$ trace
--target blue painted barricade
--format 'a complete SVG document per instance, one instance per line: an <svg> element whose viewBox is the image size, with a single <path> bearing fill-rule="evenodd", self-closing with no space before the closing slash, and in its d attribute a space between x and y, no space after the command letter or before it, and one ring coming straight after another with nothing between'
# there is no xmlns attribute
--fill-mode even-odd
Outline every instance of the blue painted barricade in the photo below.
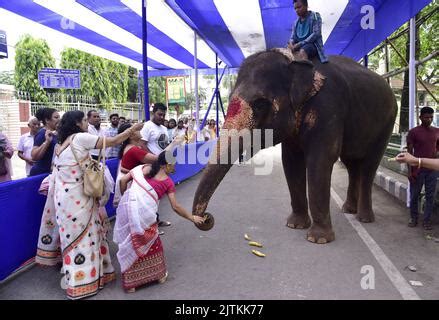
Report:
<svg viewBox="0 0 439 320"><path fill-rule="evenodd" d="M43 209L46 201L46 197L39 194L38 190L42 181L48 175L45 174L8 182L0 183L0 282L4 280L13 273L29 262L35 257L39 231ZM207 163L208 157L211 153L216 141L210 141L205 143L197 143L186 145L178 150L177 158L176 171L171 177L176 185L201 171ZM116 179L118 159L110 159L106 163L114 179ZM112 194L106 206L107 212L109 217L114 216L116 211L112 204L113 198Z"/></svg>

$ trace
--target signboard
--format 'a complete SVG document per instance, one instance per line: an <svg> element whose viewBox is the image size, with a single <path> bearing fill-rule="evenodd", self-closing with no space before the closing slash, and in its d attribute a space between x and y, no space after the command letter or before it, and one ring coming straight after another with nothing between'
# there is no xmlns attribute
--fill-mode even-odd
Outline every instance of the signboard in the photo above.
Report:
<svg viewBox="0 0 439 320"><path fill-rule="evenodd" d="M185 77L167 77L166 80L166 97L168 101L169 104L184 104L186 99L185 81Z"/></svg>
<svg viewBox="0 0 439 320"><path fill-rule="evenodd" d="M7 42L6 33L5 31L0 30L0 59L4 58L8 58Z"/></svg>
<svg viewBox="0 0 439 320"><path fill-rule="evenodd" d="M39 85L43 88L68 89L80 89L81 87L80 74L79 70L62 69L48 68L43 68L38 74Z"/></svg>

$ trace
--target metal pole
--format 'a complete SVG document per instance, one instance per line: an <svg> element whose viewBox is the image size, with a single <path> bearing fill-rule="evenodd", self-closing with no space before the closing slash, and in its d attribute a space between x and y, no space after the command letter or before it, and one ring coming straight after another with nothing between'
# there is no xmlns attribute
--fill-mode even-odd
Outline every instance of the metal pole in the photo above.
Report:
<svg viewBox="0 0 439 320"><path fill-rule="evenodd" d="M364 58L363 62L365 67L368 68L368 55L365 55Z"/></svg>
<svg viewBox="0 0 439 320"><path fill-rule="evenodd" d="M390 66L389 53L387 40L386 40L384 49L385 51L385 72L386 74L389 73ZM387 81L390 85L390 78L386 78Z"/></svg>
<svg viewBox="0 0 439 320"><path fill-rule="evenodd" d="M415 19L411 17L410 22L410 44L409 75L409 130L415 127L415 109L416 87L416 80L415 53L416 29ZM411 194L410 185L407 194L407 206L410 207L410 200Z"/></svg>
<svg viewBox="0 0 439 320"><path fill-rule="evenodd" d="M142 0L142 49L143 55L142 59L143 65L143 77L144 97L144 101L145 121L150 120L149 105L149 101L148 78L147 55L147 15L146 10L147 0Z"/></svg>
<svg viewBox="0 0 439 320"><path fill-rule="evenodd" d="M210 111L213 101L216 96L216 91L213 92L215 93L213 93L209 104L208 107L207 111L204 117L203 121L201 125L201 127L204 127L206 122L206 120ZM221 82L226 70L226 68L224 68L221 76L219 80L219 83L221 83Z"/></svg>
<svg viewBox="0 0 439 320"><path fill-rule="evenodd" d="M416 88L416 71L415 62L416 64L415 57L415 43L416 39L415 28L415 20L413 17L410 21L410 49L409 72L409 129L415 127L415 114Z"/></svg>
<svg viewBox="0 0 439 320"><path fill-rule="evenodd" d="M194 32L194 61L195 81L195 98L196 108L195 125L194 130L196 130L196 134L198 138L200 130L199 127L199 105L198 84L198 74L197 53L197 35L195 31Z"/></svg>
<svg viewBox="0 0 439 320"><path fill-rule="evenodd" d="M219 85L219 81L218 76L219 78L218 65L218 55L216 52L216 74L215 72L216 78L216 86L215 90L216 100L216 135L218 138L219 134L219 97L218 99L219 94L218 89Z"/></svg>

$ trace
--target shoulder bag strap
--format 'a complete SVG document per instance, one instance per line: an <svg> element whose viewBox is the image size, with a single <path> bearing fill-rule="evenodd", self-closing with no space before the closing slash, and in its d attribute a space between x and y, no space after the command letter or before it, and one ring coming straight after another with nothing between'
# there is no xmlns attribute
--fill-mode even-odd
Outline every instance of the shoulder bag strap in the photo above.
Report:
<svg viewBox="0 0 439 320"><path fill-rule="evenodd" d="M106 136L101 137L103 138L103 147L100 151L99 158L98 157L98 162L100 162L101 158L103 159L102 164L103 162L103 170L105 170L106 154ZM103 153L103 157L102 155Z"/></svg>
<svg viewBox="0 0 439 320"><path fill-rule="evenodd" d="M73 139L74 138L76 134L74 134L70 137L70 141L69 143L70 147L75 159L77 162L80 167L80 163L77 156L72 143Z"/></svg>

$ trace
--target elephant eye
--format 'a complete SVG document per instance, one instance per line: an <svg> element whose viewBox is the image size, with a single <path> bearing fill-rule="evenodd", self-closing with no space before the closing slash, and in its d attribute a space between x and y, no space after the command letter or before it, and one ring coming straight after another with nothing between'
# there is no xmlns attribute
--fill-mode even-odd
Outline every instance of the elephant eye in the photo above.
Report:
<svg viewBox="0 0 439 320"><path fill-rule="evenodd" d="M266 98L259 98L255 100L254 100L252 104L251 104L253 112L254 120L255 118L256 123L259 123L259 127L269 115L269 114L272 109L272 102Z"/></svg>
<svg viewBox="0 0 439 320"><path fill-rule="evenodd" d="M255 100L251 103L251 105L253 110L256 115L261 115L269 111L272 105L272 102L269 100L265 98L259 98Z"/></svg>

